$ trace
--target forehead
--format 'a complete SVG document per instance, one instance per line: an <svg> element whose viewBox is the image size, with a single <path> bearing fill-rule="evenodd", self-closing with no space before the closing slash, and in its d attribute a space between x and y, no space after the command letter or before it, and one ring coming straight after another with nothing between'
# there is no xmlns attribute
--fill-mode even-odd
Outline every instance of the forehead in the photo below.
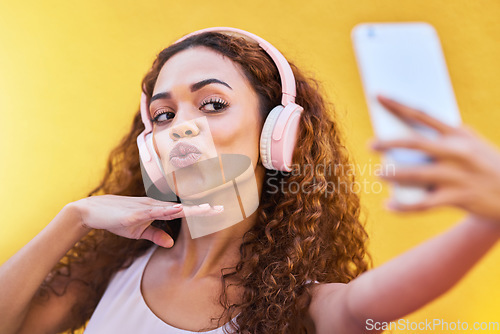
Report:
<svg viewBox="0 0 500 334"><path fill-rule="evenodd" d="M230 81L234 85L240 85L249 87L248 81L241 67L236 63L219 53L211 49L204 47L194 47L180 52L171 57L164 65L161 70L157 79L153 93L170 90L174 85L190 85L196 82L209 78L216 78L226 82Z"/></svg>

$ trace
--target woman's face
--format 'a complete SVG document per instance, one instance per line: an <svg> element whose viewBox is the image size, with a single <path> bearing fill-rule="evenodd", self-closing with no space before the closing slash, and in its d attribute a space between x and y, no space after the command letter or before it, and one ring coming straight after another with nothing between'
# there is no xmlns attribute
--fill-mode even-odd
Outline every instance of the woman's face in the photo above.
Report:
<svg viewBox="0 0 500 334"><path fill-rule="evenodd" d="M248 81L239 65L218 53L206 47L196 47L179 52L169 59L161 69L153 91L149 109L153 122L153 142L166 174L170 173L189 166L196 166L197 162L216 157L221 154L240 154L250 158L254 169L263 167L257 164L259 153L259 139L263 121L260 115L258 96ZM188 173L190 180L184 180L194 187L204 184L212 178L209 171L201 171L197 173Z"/></svg>

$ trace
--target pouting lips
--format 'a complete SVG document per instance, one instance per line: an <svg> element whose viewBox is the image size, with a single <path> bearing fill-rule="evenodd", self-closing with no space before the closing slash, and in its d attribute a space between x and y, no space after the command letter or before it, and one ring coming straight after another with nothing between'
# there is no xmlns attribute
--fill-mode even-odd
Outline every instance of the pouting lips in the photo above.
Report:
<svg viewBox="0 0 500 334"><path fill-rule="evenodd" d="M172 150L170 153L170 160L171 164L178 168L185 167L194 163L199 159L202 155L200 151L196 146L185 143L178 143Z"/></svg>

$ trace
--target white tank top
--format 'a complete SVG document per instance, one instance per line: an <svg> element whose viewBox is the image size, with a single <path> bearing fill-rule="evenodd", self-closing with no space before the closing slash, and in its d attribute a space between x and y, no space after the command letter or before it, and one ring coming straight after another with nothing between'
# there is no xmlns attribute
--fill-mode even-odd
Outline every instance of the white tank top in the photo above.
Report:
<svg viewBox="0 0 500 334"><path fill-rule="evenodd" d="M177 328L166 323L155 315L147 305L140 290L141 281L144 270L150 258L158 246L154 245L147 253L136 259L130 267L124 270L118 271L112 279L89 321L83 334L108 334L112 333L129 334L138 334L142 333L155 334L178 334L197 333L224 334L223 328L227 327L227 333L231 333L231 328L228 323L223 326L210 331L200 332L194 332ZM235 322L236 317L231 320Z"/></svg>

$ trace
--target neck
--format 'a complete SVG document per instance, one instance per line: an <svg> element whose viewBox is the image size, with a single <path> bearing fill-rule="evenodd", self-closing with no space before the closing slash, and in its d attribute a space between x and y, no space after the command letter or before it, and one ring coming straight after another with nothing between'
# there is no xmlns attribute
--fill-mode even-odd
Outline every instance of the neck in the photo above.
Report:
<svg viewBox="0 0 500 334"><path fill-rule="evenodd" d="M221 277L221 268L234 267L240 258L240 248L245 233L252 228L257 221L257 209L248 216L242 216L241 207L231 191L221 191L195 202L202 203L207 203L211 205L224 205L224 212L213 216L196 217L194 224L190 216L190 224L184 216L182 220L180 233L173 247L169 251L171 258L175 259L181 269L178 274L187 280L208 277ZM263 167L259 166L254 170L257 182L257 204L261 193L265 171ZM213 226L217 228L215 232L193 238L193 233L200 230L196 228L196 224L202 224L202 229L206 226ZM239 194L247 194L251 192L251 183L245 185L240 183L238 187ZM255 197L250 197L244 205L256 200ZM245 197L241 196L241 201L245 202Z"/></svg>
<svg viewBox="0 0 500 334"><path fill-rule="evenodd" d="M174 245L171 250L171 256L175 258L181 265L181 270L178 274L185 279L193 279L213 276L220 277L222 268L235 266L240 257L239 248L242 242L244 234L255 224L256 218L256 212L242 221L232 226L217 232L194 239L192 238L186 221L183 219L180 233Z"/></svg>

